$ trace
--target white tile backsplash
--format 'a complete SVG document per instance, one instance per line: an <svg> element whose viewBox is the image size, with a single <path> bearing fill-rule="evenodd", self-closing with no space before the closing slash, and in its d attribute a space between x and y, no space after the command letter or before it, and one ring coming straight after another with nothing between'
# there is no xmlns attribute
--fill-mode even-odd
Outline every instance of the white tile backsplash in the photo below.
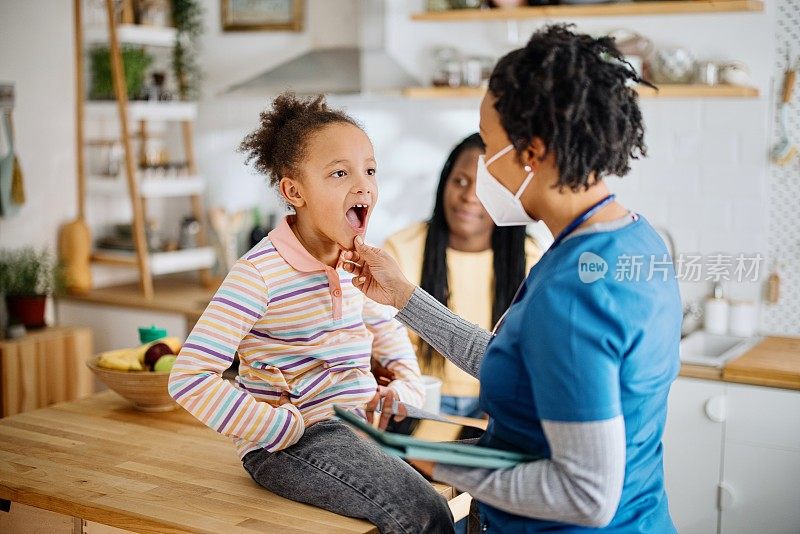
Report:
<svg viewBox="0 0 800 534"><path fill-rule="evenodd" d="M751 68L752 80L763 96L755 99L641 99L649 158L632 162L632 171L624 178L608 177L609 184L625 205L645 215L653 224L667 228L675 239L678 252L709 254L719 250L730 254L765 251L766 238L770 92L773 82L775 6L769 1L764 13L703 16L630 17L576 20L579 30L598 33L617 28L631 28L651 38L658 45L677 45L692 49L699 58L743 61ZM448 151L460 139L478 128L478 100L426 101L371 97L367 100L331 97L331 104L345 106L366 128L375 145L381 186L381 202L373 217L369 237L374 243L412 222L429 216L438 175ZM505 24L445 24L412 22L408 14L423 8L421 0L387 3L387 35L390 51L401 64L424 81L429 80L432 46L455 45L466 52L499 55L522 44L508 43ZM214 80L230 82L223 74L231 60L218 45L231 40L228 35L211 33L203 50ZM240 159L211 146L203 158L215 161L215 167L226 173L229 184L240 172ZM682 293L686 299L699 299L710 290L709 282L683 284ZM528 20L518 25L523 39L543 23ZM218 104L211 97L203 103L202 113L212 117ZM259 104L235 113L236 122L256 113ZM759 293L757 286L743 284L737 291L755 298ZM218 118L207 120L205 130L212 133ZM251 46L267 49L270 45L252 38ZM311 0L312 9L324 9L320 1ZM251 69L253 75L267 67L263 63ZM209 9L216 9L214 0L206 0ZM226 113L226 126L231 126L231 113Z"/></svg>

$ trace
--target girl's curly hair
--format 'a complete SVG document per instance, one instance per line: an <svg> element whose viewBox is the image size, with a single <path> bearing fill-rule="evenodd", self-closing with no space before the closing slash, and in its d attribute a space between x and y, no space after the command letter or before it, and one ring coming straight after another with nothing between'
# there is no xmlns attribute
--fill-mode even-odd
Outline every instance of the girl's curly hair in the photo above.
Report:
<svg viewBox="0 0 800 534"><path fill-rule="evenodd" d="M500 115L501 122L518 152L528 147L535 137L542 139L548 152L554 150L559 173L557 188L567 187L574 191L586 189L608 175L624 176L630 169L629 159L646 155L643 122L636 91L627 84L632 81L654 87L639 77L617 49L612 38L606 37L597 38L572 32L571 25L549 25L534 34L525 47L510 52L497 63L489 80L489 89L496 98L495 108Z"/></svg>
<svg viewBox="0 0 800 534"><path fill-rule="evenodd" d="M274 99L271 107L261 112L259 127L245 137L238 150L246 154L245 164L253 162L256 170L267 176L272 186L277 186L282 176L295 168L304 155L308 138L322 127L334 123L348 123L360 128L356 121L344 112L329 108L323 95L301 99L291 92L284 92Z"/></svg>

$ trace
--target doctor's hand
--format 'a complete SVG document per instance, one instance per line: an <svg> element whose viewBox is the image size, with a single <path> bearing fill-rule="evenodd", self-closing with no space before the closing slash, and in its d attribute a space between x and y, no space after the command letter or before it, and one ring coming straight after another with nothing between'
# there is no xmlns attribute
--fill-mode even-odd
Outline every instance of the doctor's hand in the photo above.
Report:
<svg viewBox="0 0 800 534"><path fill-rule="evenodd" d="M344 251L341 256L342 266L346 271L354 274L353 284L367 296L374 301L379 303L393 306L398 309L402 309L410 298L415 288L404 276L398 264L385 252L378 248L364 244L362 237L358 235L355 239L355 251Z"/></svg>

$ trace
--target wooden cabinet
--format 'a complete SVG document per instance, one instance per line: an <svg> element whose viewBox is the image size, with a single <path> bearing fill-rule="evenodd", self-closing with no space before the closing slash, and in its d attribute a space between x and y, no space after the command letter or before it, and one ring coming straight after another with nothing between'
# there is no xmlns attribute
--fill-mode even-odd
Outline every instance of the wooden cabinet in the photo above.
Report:
<svg viewBox="0 0 800 534"><path fill-rule="evenodd" d="M725 385L721 382L680 378L672 386L669 399L667 423L663 440L665 481L672 517L678 531L684 534L704 534L716 532L718 519L717 495L720 475L724 434L724 419Z"/></svg>
<svg viewBox="0 0 800 534"><path fill-rule="evenodd" d="M95 381L91 372L84 363L93 353L92 331L83 327L51 327L33 332L20 339L0 341L0 413L3 417L47 406L59 402L79 399L95 392Z"/></svg>
<svg viewBox="0 0 800 534"><path fill-rule="evenodd" d="M10 503L8 510L0 509L0 532L18 534L82 534L82 524L81 520L70 516L17 503Z"/></svg>
<svg viewBox="0 0 800 534"><path fill-rule="evenodd" d="M796 534L800 525L800 498L796 487L800 476L800 391L725 383L720 381L680 378L673 385L670 395L668 415L664 438L665 481L672 517L679 532L734 534L760 532Z"/></svg>

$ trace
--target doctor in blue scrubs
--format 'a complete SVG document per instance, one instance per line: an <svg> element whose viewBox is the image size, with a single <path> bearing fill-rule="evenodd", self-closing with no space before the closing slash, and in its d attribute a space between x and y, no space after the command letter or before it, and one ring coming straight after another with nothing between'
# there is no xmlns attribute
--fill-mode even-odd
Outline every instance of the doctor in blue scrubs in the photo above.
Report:
<svg viewBox="0 0 800 534"><path fill-rule="evenodd" d="M665 245L644 217L621 206L602 181L608 175L624 176L629 170L629 159L645 155L644 130L636 93L628 82L643 83L608 39L573 33L569 27L554 25L535 33L525 47L509 53L496 64L480 109L480 132L486 144L486 156L478 161L477 194L497 225L523 225L541 219L556 237L550 249L531 270L504 318L490 333L462 319L406 279L389 255L358 240L342 256L359 264L344 267L355 274L353 283L372 299L398 308L397 318L428 341L433 348L481 381L480 406L491 418L481 445L526 453L542 458L507 469L482 469L413 461L419 471L470 493L478 504L476 525L485 533L575 532L596 529L606 532L674 532L663 482L663 433L670 385L678 373L681 308L675 275Z"/></svg>

